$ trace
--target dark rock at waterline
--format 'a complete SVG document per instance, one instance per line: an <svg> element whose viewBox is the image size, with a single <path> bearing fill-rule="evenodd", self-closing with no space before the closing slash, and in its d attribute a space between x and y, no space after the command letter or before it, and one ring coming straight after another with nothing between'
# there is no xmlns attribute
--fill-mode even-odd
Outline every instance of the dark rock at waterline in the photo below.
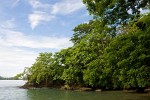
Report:
<svg viewBox="0 0 150 100"><path fill-rule="evenodd" d="M27 89L32 89L37 87L35 86L34 85L30 83L27 83L22 86L20 86L20 88Z"/></svg>

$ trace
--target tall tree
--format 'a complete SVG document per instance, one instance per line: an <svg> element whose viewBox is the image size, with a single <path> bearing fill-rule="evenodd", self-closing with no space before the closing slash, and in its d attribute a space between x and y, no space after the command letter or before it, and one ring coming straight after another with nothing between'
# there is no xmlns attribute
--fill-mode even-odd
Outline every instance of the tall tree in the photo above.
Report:
<svg viewBox="0 0 150 100"><path fill-rule="evenodd" d="M129 22L129 20L130 20L134 21L133 20L140 15L140 10L143 8L147 8L149 9L150 8L149 4L150 6L150 1L148 0L83 0L83 3L86 5L89 12L97 17L103 18L101 19L104 20L108 25L112 25L112 24L116 26L117 24L121 24Z"/></svg>

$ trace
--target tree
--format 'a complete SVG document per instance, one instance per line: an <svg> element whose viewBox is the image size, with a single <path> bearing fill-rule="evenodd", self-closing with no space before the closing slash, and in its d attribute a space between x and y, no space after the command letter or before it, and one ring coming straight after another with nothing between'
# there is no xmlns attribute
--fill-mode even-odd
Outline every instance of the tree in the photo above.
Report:
<svg viewBox="0 0 150 100"><path fill-rule="evenodd" d="M92 31L93 27L92 23L93 25L93 21L91 21L93 20L89 21L89 23L80 24L76 27L73 29L74 33L72 39L71 37L71 41L75 44L79 43L84 37Z"/></svg>
<svg viewBox="0 0 150 100"><path fill-rule="evenodd" d="M28 69L30 74L28 76L28 80L29 82L34 84L37 85L44 85L48 86L50 83L51 81L52 83L52 75L51 64L53 60L52 57L52 53L41 53L40 53L38 58L37 56L36 62Z"/></svg>
<svg viewBox="0 0 150 100"><path fill-rule="evenodd" d="M112 82L114 88L122 88L131 89L131 88L140 90L141 91L140 89L143 89L150 85L150 62L149 64L150 56L150 43L149 38L150 40L150 33L149 35L150 29L150 14L144 16L137 22L136 22L130 30L128 34L125 33L120 35L115 38L114 39L106 49L105 48L104 59L106 64L104 65L108 68L104 69L104 72L109 72L107 73L111 75ZM138 25L141 23L142 23L142 27Z"/></svg>
<svg viewBox="0 0 150 100"><path fill-rule="evenodd" d="M57 85L57 83L61 85L62 85L68 80L64 78L64 70L68 69L70 65L67 64L67 61L71 56L72 51L71 53L72 49L73 48L68 48L66 49L62 49L61 51L54 54L54 58L52 59L54 59L52 64L53 68L53 73L54 71L53 77L53 79Z"/></svg>
<svg viewBox="0 0 150 100"><path fill-rule="evenodd" d="M148 0L83 0L83 2L87 7L87 9L90 13L91 14L95 15L95 17L99 17L103 19L101 20L104 20L106 24L110 25L114 25L116 26L118 24L128 23L129 21L133 21L135 18L140 16L140 10L143 8L148 9L150 8L149 4L150 6L150 1Z"/></svg>
<svg viewBox="0 0 150 100"><path fill-rule="evenodd" d="M70 86L75 85L79 85L81 82L82 76L81 71L83 70L80 70L80 66L78 66L77 58L76 60L75 58L75 54L74 56L75 52L73 51L76 51L75 48L67 48L69 49L65 49L60 52L62 55L63 55L61 61L63 69L64 67L63 72L61 78L65 83L66 84Z"/></svg>

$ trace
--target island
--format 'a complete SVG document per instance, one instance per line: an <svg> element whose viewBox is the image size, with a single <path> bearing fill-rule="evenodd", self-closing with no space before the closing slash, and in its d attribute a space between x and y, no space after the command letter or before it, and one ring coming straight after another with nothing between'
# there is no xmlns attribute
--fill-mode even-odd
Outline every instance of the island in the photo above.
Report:
<svg viewBox="0 0 150 100"><path fill-rule="evenodd" d="M117 1L103 0L83 0L83 2L86 6L89 13L94 17L88 22L80 24L73 29L74 33L71 39L73 46L63 49L58 52L53 53L49 52L44 52L40 53L35 62L32 66L26 67L22 75L26 78L28 82L23 87L59 87L61 88L75 90L79 88L90 90L119 90L135 90L138 92L143 92L150 87L150 82L150 13L148 12L143 14L139 11L143 8L149 10L148 1L140 2L133 0L128 1L124 0Z"/></svg>

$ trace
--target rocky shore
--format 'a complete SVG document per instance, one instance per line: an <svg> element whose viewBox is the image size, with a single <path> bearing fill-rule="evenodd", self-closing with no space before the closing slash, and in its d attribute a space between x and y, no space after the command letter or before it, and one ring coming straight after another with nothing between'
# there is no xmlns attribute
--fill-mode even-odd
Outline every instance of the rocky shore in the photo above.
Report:
<svg viewBox="0 0 150 100"><path fill-rule="evenodd" d="M104 90L97 88L98 89L93 89L88 87L76 86L71 86L67 85L59 86L49 86L51 87L43 86L37 86L39 85L35 86L32 84L30 84L26 83L26 84L20 87L21 88L26 89L30 89L43 88L57 88L63 90L67 90L80 91L92 91L99 92L106 91L108 90ZM122 90L124 91L122 92L133 93L137 92L137 90ZM150 94L150 88L146 88L148 89L145 89L143 93L146 93Z"/></svg>

